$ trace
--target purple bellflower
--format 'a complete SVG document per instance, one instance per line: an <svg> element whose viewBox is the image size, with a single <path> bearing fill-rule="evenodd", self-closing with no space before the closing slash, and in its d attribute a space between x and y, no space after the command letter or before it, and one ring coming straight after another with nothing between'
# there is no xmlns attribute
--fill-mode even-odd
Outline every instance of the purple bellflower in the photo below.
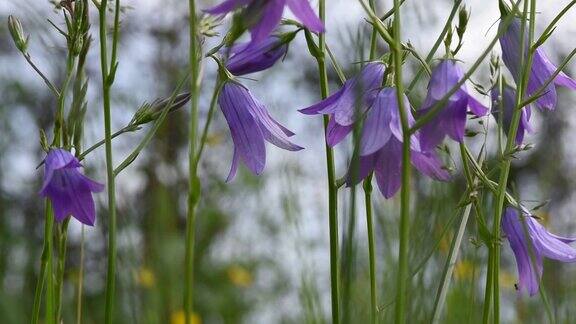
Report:
<svg viewBox="0 0 576 324"><path fill-rule="evenodd" d="M519 84L521 71L520 64L522 60L520 56L521 49L520 45L521 41L521 20L516 17L508 27L508 28L499 39L502 51L502 58L517 84ZM531 68L530 75L527 86L527 95L534 95L547 81L554 73L557 68L549 59L544 51L539 46L534 53ZM548 84L540 97L535 102L540 109L554 110L557 103L557 94L555 86L561 86L576 90L576 81L561 71L554 79L554 81ZM524 48L524 53L528 53L528 41L526 36ZM500 28L503 28L503 19L501 19Z"/></svg>
<svg viewBox="0 0 576 324"><path fill-rule="evenodd" d="M377 183L382 194L387 198L391 198L397 192L401 185L402 155L403 134L400 119L396 89L392 87L385 87L377 92L373 104L366 114L360 140L359 155L360 155L357 169L348 171L347 180L347 186L355 185L374 171ZM442 162L434 151L424 153L419 150L418 133L412 138L411 147L411 162L417 170L428 176L438 180L445 181L450 180L450 175L442 166ZM404 95L403 99L410 126L415 122L410 111L410 105L408 98Z"/></svg>
<svg viewBox="0 0 576 324"><path fill-rule="evenodd" d="M456 141L462 142L464 138L467 115L468 109L476 116L485 116L488 112L488 108L475 99L464 83L447 101L445 105L439 113L428 123L423 126L421 130L420 143L422 150L426 152L433 150L437 145L441 143L446 135ZM463 70L455 60L449 59L442 59L440 63L434 68L428 87L428 91L420 113L425 114L451 90L464 76Z"/></svg>
<svg viewBox="0 0 576 324"><path fill-rule="evenodd" d="M375 97L376 91L381 85L385 69L384 63L374 62L366 65L357 76L346 81L341 89L318 103L306 108L300 110L300 112L308 115L323 114L330 114L330 120L326 132L327 145L334 146L343 140L353 129L353 125L358 116L362 116L371 105Z"/></svg>
<svg viewBox="0 0 576 324"><path fill-rule="evenodd" d="M516 93L514 89L505 83L503 86L502 107L500 106L499 95L499 91L497 87L495 87L491 90L492 106L492 114L498 123L500 121L499 111L503 110L502 122L504 131L508 133L512 119L513 111L516 105ZM522 145L526 132L532 132L532 129L530 125L531 111L530 105L521 109L521 116L516 135L515 141L516 145Z"/></svg>
<svg viewBox="0 0 576 324"><path fill-rule="evenodd" d="M505 214L502 220L502 228L514 253L517 265L519 278L518 288L520 292L526 289L531 297L539 291L539 284L543 271L543 257L545 257L563 262L576 262L576 249L567 244L576 241L576 238L568 238L555 235L549 232L530 215L526 214L520 216L517 210L510 207L506 209Z"/></svg>
<svg viewBox="0 0 576 324"><path fill-rule="evenodd" d="M225 67L234 75L239 76L264 70L269 68L272 66L287 53L289 41L294 37L295 33L287 33L286 37L273 35L268 37L263 41L252 46L248 43L235 44L231 49L231 55Z"/></svg>
<svg viewBox="0 0 576 324"><path fill-rule="evenodd" d="M291 151L297 151L303 148L290 142L287 138L295 134L284 127L271 117L263 104L253 97L250 91L238 82L229 80L225 83L220 93L218 100L219 105L229 126L234 146L234 150L231 168L226 181L231 181L235 176L239 162L242 161L255 175L260 175L264 168L266 159L265 140L280 148Z"/></svg>
<svg viewBox="0 0 576 324"><path fill-rule="evenodd" d="M69 152L63 149L51 149L46 157L44 161L44 173L43 184L39 194L43 197L48 197L52 203L56 221L62 221L68 216L72 216L82 223L91 226L95 224L95 205L91 193L103 191L104 187L103 185L92 180L80 173L78 169L82 167L78 159Z"/></svg>
<svg viewBox="0 0 576 324"><path fill-rule="evenodd" d="M248 23L253 44L259 43L268 37L271 33L280 23L285 6L287 6L301 23L309 30L316 33L324 32L324 27L322 21L317 17L308 0L227 0L219 4L204 11L213 15L224 15L241 8L245 8L246 16L250 20Z"/></svg>

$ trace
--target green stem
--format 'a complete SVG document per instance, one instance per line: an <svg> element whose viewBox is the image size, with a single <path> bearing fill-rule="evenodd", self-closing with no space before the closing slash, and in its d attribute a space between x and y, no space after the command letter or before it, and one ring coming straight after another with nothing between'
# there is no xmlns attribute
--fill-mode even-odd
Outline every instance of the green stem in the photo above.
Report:
<svg viewBox="0 0 576 324"><path fill-rule="evenodd" d="M198 31L195 0L189 0L189 60L191 76L191 83L190 87L191 99L191 106L188 143L189 145L189 166L187 210L186 236L185 259L185 276L184 299L185 323L190 324L193 310L193 301L194 251L195 235L196 207L200 199L200 181L197 176L196 145L197 141L198 115L198 101L200 86L200 79L199 75L201 60L201 49L198 40Z"/></svg>
<svg viewBox="0 0 576 324"><path fill-rule="evenodd" d="M490 247L493 255L492 262L493 282L493 304L494 308L493 317L494 323L499 323L500 317L499 271L500 259L500 246L499 242L501 226L501 218L505 200L506 200L506 191L511 163L511 159L505 159L500 174L496 196L496 201L493 228L492 233L494 240ZM520 85L517 89L516 108L521 104L528 82L530 76L533 54L532 45L534 37L535 17L535 0L524 1L520 39L521 48L520 53L522 72ZM507 139L505 152L509 152L514 148L516 135L519 124L521 113L521 109L514 109L512 120ZM529 9L530 11L530 17L529 21L530 25L528 35L528 53L525 52L526 48L524 45L526 42L526 24Z"/></svg>
<svg viewBox="0 0 576 324"><path fill-rule="evenodd" d="M366 215L368 242L369 261L370 283L370 296L371 306L370 310L371 319L371 323L377 323L377 308L376 285L376 264L375 255L374 232L373 228L372 205L371 201L372 185L372 174L365 179L363 184L364 192Z"/></svg>
<svg viewBox="0 0 576 324"><path fill-rule="evenodd" d="M371 194L372 196L372 175L369 175L364 181L363 185L364 193L365 207L367 227L369 261L370 289L370 323L375 324L377 321L377 307L376 284L376 267L373 224ZM377 37L378 33L375 27L373 27L371 35L369 59L372 60L376 57L377 43ZM376 0L369 0L369 6L374 12L376 9Z"/></svg>
<svg viewBox="0 0 576 324"><path fill-rule="evenodd" d="M82 298L83 286L84 264L84 251L85 231L83 223L81 229L80 253L78 283L77 291L76 324L82 324Z"/></svg>
<svg viewBox="0 0 576 324"><path fill-rule="evenodd" d="M394 0L394 13L393 32L394 44L393 48L394 58L394 73L399 113L403 132L402 155L401 196L401 211L399 227L399 255L397 279L396 311L395 316L395 322L401 324L406 322L406 305L408 289L408 259L410 219L410 175L411 171L410 154L410 128L403 98L404 94L404 89L402 81L402 57L400 9L400 0Z"/></svg>
<svg viewBox="0 0 576 324"><path fill-rule="evenodd" d="M209 128L212 120L214 111L216 106L218 96L220 92L223 82L218 79L216 83L215 89L212 96L208 113L202 133L200 141L200 146L196 155L195 160L196 169L197 168L202 156L203 151L205 146L208 135Z"/></svg>
<svg viewBox="0 0 576 324"><path fill-rule="evenodd" d="M99 30L100 44L101 74L102 80L105 144L107 180L108 204L108 224L109 228L108 239L108 251L107 256L108 262L106 282L105 309L105 324L111 324L113 320L114 308L116 272L116 257L117 253L116 242L117 221L116 216L115 191L115 181L112 150L111 119L111 103L110 94L116 71L117 66L116 59L116 51L119 33L119 28L120 0L116 0L114 22L114 26L112 44L113 49L110 61L110 68L108 64L107 37L107 20L106 18L108 1L101 1L99 9Z"/></svg>
<svg viewBox="0 0 576 324"><path fill-rule="evenodd" d="M66 254L67 230L70 218L68 217L61 225L56 228L58 233L57 237L58 257L56 279L56 290L55 303L56 315L55 317L58 324L61 320L62 297L64 278Z"/></svg>
<svg viewBox="0 0 576 324"><path fill-rule="evenodd" d="M55 324L54 294L53 269L53 234L54 214L52 209L52 205L47 198L45 205L46 207L45 214L47 218L45 228L45 238L47 249L46 259L47 269L46 273L47 279L46 302L46 317L45 322L48 324Z"/></svg>
<svg viewBox="0 0 576 324"><path fill-rule="evenodd" d="M325 145L327 177L328 179L328 206L330 253L331 300L331 307L332 323L338 324L340 321L339 302L339 286L338 235L337 187L336 183L334 157L333 151L326 141ZM319 72L319 80L322 99L327 98L329 93L328 84L328 79L325 61L326 48L325 33L319 34L319 50L321 55L316 58ZM324 24L326 19L325 7L325 0L319 0L319 16ZM324 130L325 134L329 121L329 116L325 115L323 117Z"/></svg>

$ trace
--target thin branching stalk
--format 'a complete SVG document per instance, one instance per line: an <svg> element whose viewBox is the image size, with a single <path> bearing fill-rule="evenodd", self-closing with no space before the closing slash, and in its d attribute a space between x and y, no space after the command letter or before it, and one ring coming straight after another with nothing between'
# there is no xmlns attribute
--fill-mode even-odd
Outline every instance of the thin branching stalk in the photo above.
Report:
<svg viewBox="0 0 576 324"><path fill-rule="evenodd" d="M489 250L493 255L490 273L492 274L493 294L493 323L499 323L500 317L499 269L500 261L500 242L501 218L506 198L506 191L511 163L511 159L505 159L502 164L496 197L494 220L492 232L493 240ZM520 34L520 66L522 67L521 78L521 84L517 87L516 104L516 108L520 105L524 96L527 87L531 69L533 55L532 44L534 39L535 17L535 0L526 0L524 3ZM509 152L515 147L515 139L521 115L520 109L514 109L510 128L507 137L506 148L504 152ZM526 23L529 19L529 25L528 36L526 39ZM527 39L528 46L528 54L525 45ZM531 14L528 19L528 12Z"/></svg>
<svg viewBox="0 0 576 324"><path fill-rule="evenodd" d="M218 77L210 103L209 111L204 125L198 149L196 155L195 160L196 168L197 168L202 156L206 143L208 135L209 128L211 124L213 118L213 114L216 106L218 97L223 84L223 83Z"/></svg>
<svg viewBox="0 0 576 324"><path fill-rule="evenodd" d="M200 199L201 192L200 187L200 181L197 175L197 165L196 156L198 137L197 139L198 127L198 100L200 88L201 48L198 39L199 35L195 0L189 0L189 59L191 80L190 87L191 98L189 132L188 142L189 148L189 166L188 189L186 230L185 263L184 311L185 315L185 323L190 324L193 310L194 258L195 235L196 207Z"/></svg>
<svg viewBox="0 0 576 324"><path fill-rule="evenodd" d="M453 238L446 263L444 268L441 282L435 302L432 323L439 323L442 313L442 311L448 291L452 276L458 257L459 251L464 235L473 204L476 204L475 198L471 196L474 194L472 192L470 199L475 199L469 202L464 208L456 236ZM464 174L466 178L467 184L470 189L475 188L477 182L470 168L466 154L465 144L461 143L460 146L460 150ZM478 164L482 167L483 160L482 155Z"/></svg>
<svg viewBox="0 0 576 324"><path fill-rule="evenodd" d="M436 52L442 43L447 33L452 27L452 23L453 19L457 12L462 0L455 0L451 11L447 20L446 21L442 31L439 35L434 44L426 56L425 62L428 66L432 61ZM425 70L423 66L420 66L417 72L411 81L406 89L407 94L411 92L421 78L422 74Z"/></svg>
<svg viewBox="0 0 576 324"><path fill-rule="evenodd" d="M47 199L45 203L45 216L47 220L45 227L45 237L47 246L46 263L47 267L46 274L47 278L46 301L46 315L45 322L48 324L52 324L56 323L55 318L54 298L55 298L54 286L53 261L53 234L54 214L52 209L52 205L48 199Z"/></svg>
<svg viewBox="0 0 576 324"><path fill-rule="evenodd" d="M112 323L114 315L116 268L116 257L117 253L116 244L116 229L117 225L116 214L115 187L115 181L112 150L111 111L111 100L110 95L112 86L117 68L117 63L116 58L120 24L120 0L115 0L115 9L112 44L112 53L109 64L108 60L107 39L107 1L101 1L99 8L99 27L102 91L104 119L105 144L106 160L108 202L108 224L109 228L108 237L108 252L107 256L108 262L106 281L105 310L105 323L108 324Z"/></svg>

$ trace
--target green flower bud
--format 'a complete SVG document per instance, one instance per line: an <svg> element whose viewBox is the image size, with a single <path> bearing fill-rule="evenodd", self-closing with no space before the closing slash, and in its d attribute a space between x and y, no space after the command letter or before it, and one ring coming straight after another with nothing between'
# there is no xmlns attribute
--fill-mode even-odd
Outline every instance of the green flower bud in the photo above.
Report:
<svg viewBox="0 0 576 324"><path fill-rule="evenodd" d="M29 36L25 36L23 28L18 18L11 15L8 18L8 27L13 40L18 50L23 53L26 53L27 49L28 42Z"/></svg>

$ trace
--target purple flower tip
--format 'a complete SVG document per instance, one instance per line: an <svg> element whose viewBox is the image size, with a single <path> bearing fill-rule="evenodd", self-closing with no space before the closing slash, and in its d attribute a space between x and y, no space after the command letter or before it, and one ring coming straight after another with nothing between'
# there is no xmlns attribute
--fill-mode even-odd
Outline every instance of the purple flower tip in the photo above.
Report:
<svg viewBox="0 0 576 324"><path fill-rule="evenodd" d="M103 191L104 185L96 182L83 175L78 169L82 167L77 158L67 151L63 149L51 149L46 157L44 161L44 173L43 184L39 194L43 197L48 197L52 203L56 221L62 221L68 216L72 216L82 223L91 226L95 224L95 206L91 193Z"/></svg>
<svg viewBox="0 0 576 324"><path fill-rule="evenodd" d="M312 32L319 33L325 31L323 23L314 12L308 0L270 0L266 1L256 0L227 0L218 5L204 10L206 12L215 15L223 15L241 8L246 8L248 17L257 17L248 21L252 39L251 43L255 44L260 42L267 38L280 22L285 6L289 8L297 19L307 28Z"/></svg>
<svg viewBox="0 0 576 324"><path fill-rule="evenodd" d="M355 122L358 116L362 116L368 109L374 100L376 96L377 91L381 86L385 68L384 64L377 62L373 62L368 64L362 69L358 75L346 81L341 89L322 101L306 108L299 110L301 113L309 115L323 114L327 114L331 116L331 123L327 130L327 141L330 146L338 144L352 129L351 125Z"/></svg>
<svg viewBox="0 0 576 324"><path fill-rule="evenodd" d="M373 172L375 173L376 181L381 192L387 199L393 197L400 187L401 183L402 157L402 130L399 112L399 105L395 88L385 87L376 93L373 103L366 115L361 135L359 152L360 156L358 163L350 166L347 176L347 186L355 185ZM421 152L417 140L411 142L411 162L417 170L428 176L438 180L445 181L450 180L450 175L443 167L441 159L433 152ZM407 97L403 96L403 106L408 116L408 121L411 126L414 122L410 108L410 104Z"/></svg>
<svg viewBox="0 0 576 324"><path fill-rule="evenodd" d="M280 148L291 151L297 151L304 148L290 142L288 138L295 134L284 127L271 117L266 109L266 107L257 100L246 87L234 81L229 81L223 87L218 98L218 102L221 109L229 126L234 146L234 151L231 168L226 182L231 181L235 176L239 162L241 161L256 175L262 174L266 161L265 140Z"/></svg>
<svg viewBox="0 0 576 324"><path fill-rule="evenodd" d="M283 43L280 37L276 36L269 36L263 41L257 44L245 43L235 45L231 49L232 54L227 63L226 67L231 73L237 76L243 75L260 71L270 68L272 66L287 53L288 47L288 43Z"/></svg>
<svg viewBox="0 0 576 324"><path fill-rule="evenodd" d="M496 87L491 90L492 106L492 114L497 122L500 122L499 112L503 110L503 114L502 118L504 131L508 133L512 119L513 111L516 104L516 93L514 89L508 85L504 85L503 90L502 102L500 103L499 89ZM530 125L531 109L529 105L528 107L523 108L521 112L520 122L517 131L515 139L516 145L522 145L526 132L531 132L532 130ZM499 105L502 104L502 107Z"/></svg>
<svg viewBox="0 0 576 324"><path fill-rule="evenodd" d="M427 152L432 150L443 141L444 137L447 136L458 142L462 142L464 138L467 115L467 110L478 116L485 116L489 111L489 109L476 100L468 89L464 83L458 91L451 96L442 109L435 117L432 121L422 127L420 139L420 143L423 151ZM464 76L464 72L457 61L448 59L443 59L434 69L429 83L427 95L420 113L425 114L451 90Z"/></svg>
<svg viewBox="0 0 576 324"><path fill-rule="evenodd" d="M499 39L502 50L502 58L517 84L519 83L521 70L520 65L522 61L521 54L521 19L515 18ZM533 58L527 88L527 94L532 95L541 89L550 77L553 75L557 68L549 59L544 51L539 47L535 52ZM555 85L566 87L576 91L576 81L561 71L555 78L553 82L547 85L542 94L536 101L536 106L543 110L554 110L557 102L557 94ZM528 44L526 39L524 43L524 53L528 53ZM503 28L503 22L500 22L500 28Z"/></svg>
<svg viewBox="0 0 576 324"><path fill-rule="evenodd" d="M519 278L518 289L521 292L526 289L531 297L538 292L540 280L543 272L543 257L545 257L563 262L576 262L576 249L567 244L576 241L576 238L568 238L555 235L549 232L530 215L524 213L520 214L515 208L507 208L504 216L502 220L502 228L514 253L517 265Z"/></svg>

